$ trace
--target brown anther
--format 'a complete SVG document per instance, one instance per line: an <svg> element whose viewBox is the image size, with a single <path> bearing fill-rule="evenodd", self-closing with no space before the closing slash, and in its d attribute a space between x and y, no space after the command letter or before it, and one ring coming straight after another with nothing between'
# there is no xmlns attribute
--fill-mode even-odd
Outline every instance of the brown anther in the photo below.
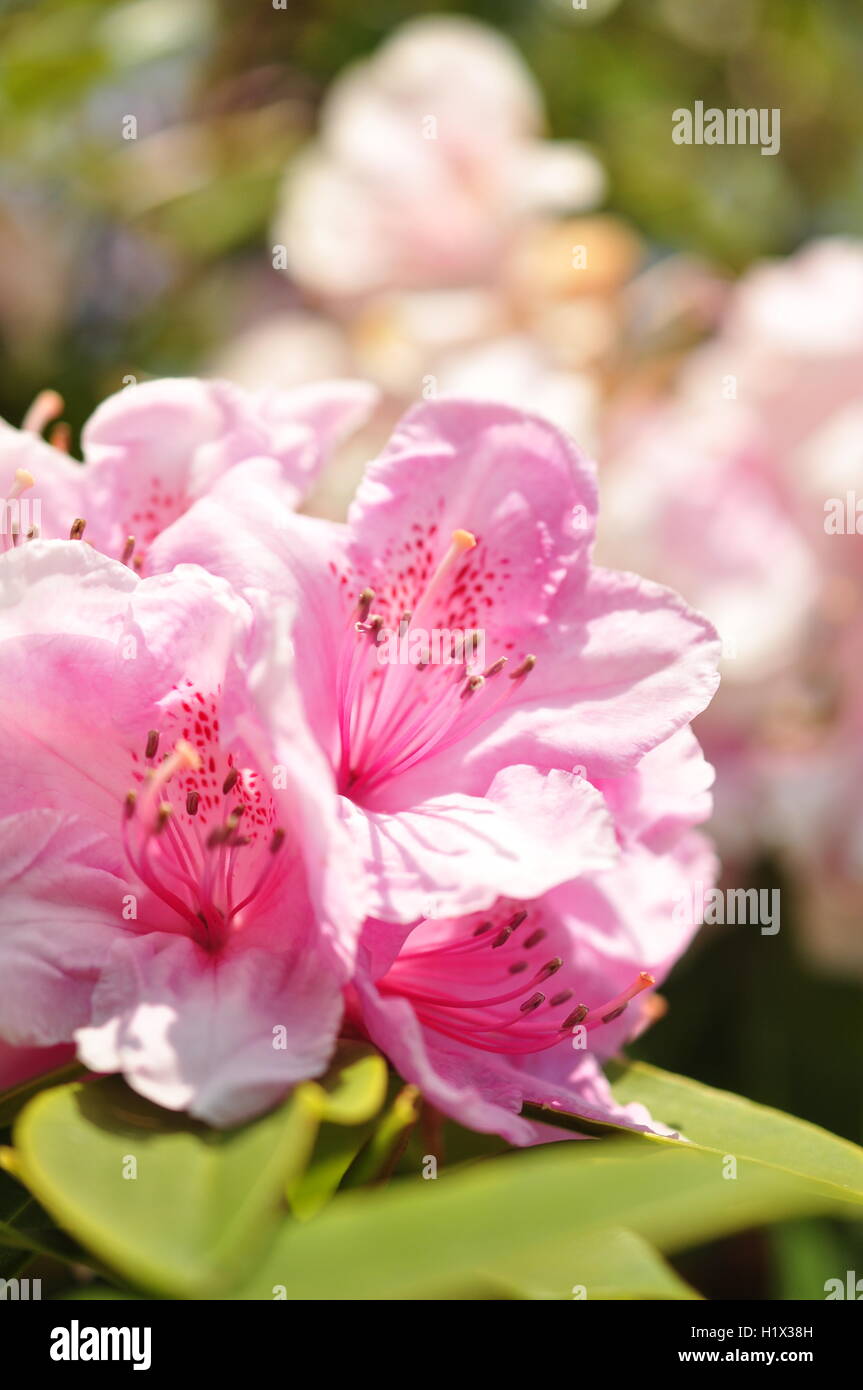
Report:
<svg viewBox="0 0 863 1390"><path fill-rule="evenodd" d="M139 554L136 554L133 559L132 566L136 572L140 572L143 565L143 556Z"/></svg>
<svg viewBox="0 0 863 1390"><path fill-rule="evenodd" d="M460 694L460 699L465 699L481 688L485 682L483 676L479 675L468 677Z"/></svg>
<svg viewBox="0 0 863 1390"><path fill-rule="evenodd" d="M527 675L532 671L536 664L537 659L535 655L527 655L516 669L511 673L510 678L514 680L521 678Z"/></svg>
<svg viewBox="0 0 863 1390"><path fill-rule="evenodd" d="M121 556L121 563L128 565L134 552L136 542L135 537L130 535L126 539Z"/></svg>
<svg viewBox="0 0 863 1390"><path fill-rule="evenodd" d="M556 957L544 965L539 973L539 978L543 980L549 978L560 970L563 965L563 961L561 957Z"/></svg>
<svg viewBox="0 0 863 1390"><path fill-rule="evenodd" d="M489 666L486 669L483 673L484 677L487 679L499 673L507 663L508 658L504 656L499 658Z"/></svg>
<svg viewBox="0 0 863 1390"><path fill-rule="evenodd" d="M515 975L523 972L528 969L528 962L525 960L518 960L509 966L509 973Z"/></svg>
<svg viewBox="0 0 863 1390"><path fill-rule="evenodd" d="M155 757L159 747L160 735L158 731L150 730L148 734L145 752L146 759L149 760Z"/></svg>
<svg viewBox="0 0 863 1390"><path fill-rule="evenodd" d="M186 799L186 810L189 815L193 816L197 814L199 804L200 796L197 791L188 791Z"/></svg>
<svg viewBox="0 0 863 1390"><path fill-rule="evenodd" d="M606 1015L602 1016L602 1022L607 1024L621 1016L625 1011L627 1007L626 1002L616 1009Z"/></svg>
<svg viewBox="0 0 863 1390"><path fill-rule="evenodd" d="M524 949L530 949L540 943L545 937L547 933L544 929L538 928L527 937L523 943Z"/></svg>
<svg viewBox="0 0 863 1390"><path fill-rule="evenodd" d="M573 996L573 990L564 990L553 996L550 1002L550 1007L557 1007L566 1002Z"/></svg>
<svg viewBox="0 0 863 1390"><path fill-rule="evenodd" d="M70 534L69 538L72 540L79 540L83 538L84 533L86 526L86 520L82 518L76 518L73 523L70 529Z"/></svg>
<svg viewBox="0 0 863 1390"><path fill-rule="evenodd" d="M541 992L536 992L531 998L524 1002L520 1007L520 1012L525 1013L533 1011L541 1005L545 1000L546 996Z"/></svg>
<svg viewBox="0 0 863 1390"><path fill-rule="evenodd" d="M485 921L474 928L472 935L476 937L486 933L492 928L493 924L491 921Z"/></svg>
<svg viewBox="0 0 863 1390"><path fill-rule="evenodd" d="M367 619L375 596L373 588L367 587L360 594L357 607L358 623L364 623Z"/></svg>
<svg viewBox="0 0 863 1390"><path fill-rule="evenodd" d="M164 829L173 812L173 808L170 803L164 802L159 805L157 810L156 821L153 831L157 834L161 833Z"/></svg>
<svg viewBox="0 0 863 1390"><path fill-rule="evenodd" d="M560 1026L562 1030L567 1030L581 1023L587 1017L589 1010L587 1006L580 1004L577 1008L570 1013Z"/></svg>
<svg viewBox="0 0 863 1390"><path fill-rule="evenodd" d="M239 769L232 767L225 778L222 785L222 791L223 795L229 794L236 785L240 777Z"/></svg>
<svg viewBox="0 0 863 1390"><path fill-rule="evenodd" d="M505 926L501 930L495 939L492 943L492 949L497 948L505 944L525 919L527 915L526 910L515 914Z"/></svg>
<svg viewBox="0 0 863 1390"><path fill-rule="evenodd" d="M125 797L124 808L124 813L126 820L131 819L135 812L137 800L137 794L134 790L130 790Z"/></svg>
<svg viewBox="0 0 863 1390"><path fill-rule="evenodd" d="M285 832L282 828L278 827L274 829L269 848L271 853L276 854L281 848L285 838Z"/></svg>

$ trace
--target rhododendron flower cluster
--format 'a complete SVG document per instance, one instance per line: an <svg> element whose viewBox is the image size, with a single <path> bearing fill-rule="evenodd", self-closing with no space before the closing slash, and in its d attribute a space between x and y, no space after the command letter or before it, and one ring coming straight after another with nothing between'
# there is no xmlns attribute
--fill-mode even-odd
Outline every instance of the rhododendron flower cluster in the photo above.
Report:
<svg viewBox="0 0 863 1390"><path fill-rule="evenodd" d="M0 561L0 731L3 735L0 920L0 1039L21 1052L21 1073L34 1069L33 1050L69 1045L93 1072L119 1072L147 1098L223 1126L247 1119L326 1067L341 1032L369 1037L435 1107L469 1125L526 1145L557 1134L521 1112L525 1104L553 1106L590 1119L655 1129L644 1107L614 1103L600 1065L652 1018L654 991L694 931L673 910L683 888L713 881L714 856L696 826L709 815L711 773L688 726L715 691L718 641L710 625L667 588L592 563L596 500L594 469L570 440L546 421L509 407L449 399L413 409L369 468L345 524L298 513L300 494L338 437L359 423L370 395L354 382L256 398L217 383L161 382L130 388L101 407L83 433L85 464L37 437L57 403L42 400L24 432L3 428L0 459L14 502L25 490L44 503L42 527L12 530ZM401 661L384 636L418 638L420 660ZM458 634L439 661L427 634Z"/></svg>
<svg viewBox="0 0 863 1390"><path fill-rule="evenodd" d="M352 373L376 381L385 398L372 424L368 453L376 452L421 385L423 397L451 395L526 402L592 448L601 398L619 363L624 335L633 335L621 293L644 254L638 235L615 216L594 212L605 193L605 174L594 153L576 141L547 139L544 97L518 49L498 31L465 16L424 15L401 24L371 55L336 76L321 106L315 135L290 163L271 230L273 266L290 286L291 308L255 322L214 354L210 370L249 386ZM341 517L364 460L351 449L316 494L315 510Z"/></svg>
<svg viewBox="0 0 863 1390"><path fill-rule="evenodd" d="M462 17L425 16L401 27L373 57L342 73L327 96L318 141L291 166L275 230L297 281L323 296L356 296L387 288L408 289L483 281L521 223L542 212L579 210L596 204L605 180L597 160L577 143L543 140L543 100L534 80L515 49L496 31Z"/></svg>
<svg viewBox="0 0 863 1390"><path fill-rule="evenodd" d="M721 773L716 826L725 853L738 859L768 849L781 852L814 901L813 945L831 961L860 964L859 919L863 893L863 815L859 794L863 557L863 411L859 397L863 363L863 244L837 238L813 243L786 261L758 265L746 274L732 293L717 334L686 359L672 393L629 416L610 420L605 491L608 559L628 556L653 577L679 587L710 615L721 633L724 653L722 694L699 724L699 733Z"/></svg>

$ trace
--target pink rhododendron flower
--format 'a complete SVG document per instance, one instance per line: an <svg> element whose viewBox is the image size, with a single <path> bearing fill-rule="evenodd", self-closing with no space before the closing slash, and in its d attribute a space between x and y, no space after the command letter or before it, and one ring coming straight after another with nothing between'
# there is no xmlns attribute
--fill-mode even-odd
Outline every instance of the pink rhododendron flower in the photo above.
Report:
<svg viewBox="0 0 863 1390"><path fill-rule="evenodd" d="M515 50L494 31L466 18L427 16L403 26L372 58L351 67L331 87L323 107L318 143L292 164L274 231L275 245L287 248L287 268L300 286L331 297L359 296L387 288L438 287L484 279L519 225L541 212L578 210L594 204L602 194L604 179L597 161L577 143L542 141L542 96Z"/></svg>
<svg viewBox="0 0 863 1390"><path fill-rule="evenodd" d="M600 1066L649 1021L645 993L668 972L696 929L691 914L678 910L695 882L711 885L717 868L707 841L690 827L709 815L711 774L690 731L684 729L645 756L635 771L602 784L620 850L613 867L577 878L534 901L499 900L491 911L443 921L428 919L406 933L385 923L368 921L363 934L357 976L350 993L352 1020L393 1060L403 1078L418 1085L433 1104L470 1128L495 1131L515 1144L542 1142L561 1134L518 1114L525 1102L550 1105L589 1119L660 1130L642 1106L616 1105Z"/></svg>
<svg viewBox="0 0 863 1390"><path fill-rule="evenodd" d="M596 504L593 466L549 423L504 406L440 400L414 410L402 422L384 453L368 470L345 526L297 515L277 500L275 464L258 460L231 470L153 548L152 563L163 570L186 558L228 578L238 591L263 590L296 609L292 632L306 716L336 780L342 820L360 850L372 882L369 915L406 924L424 915L431 898L440 917L485 910L498 897L529 899L609 861L606 804L591 782L624 775L701 710L715 689L717 648L712 628L670 592L629 575L596 569L589 562ZM464 642L453 661L382 659L382 639L426 642L455 630ZM551 771L585 770L562 787ZM470 634L481 637L485 655L477 661Z"/></svg>
<svg viewBox="0 0 863 1390"><path fill-rule="evenodd" d="M863 600L863 544L854 524L848 527L846 499L858 497L863 471L863 415L859 401L863 354L863 244L835 239L814 243L786 261L755 266L731 293L718 333L685 361L671 395L629 419L611 421L604 499L603 556L613 562L623 556L653 577L676 587L715 621L724 642L723 690L697 729L719 770L716 830L728 855L788 847L795 863L802 843L823 842L831 763L846 761L857 724Z"/></svg>
<svg viewBox="0 0 863 1390"><path fill-rule="evenodd" d="M332 448L367 417L377 395L367 384L348 380L304 386L288 392L276 390L250 393L226 382L168 378L128 387L101 403L82 432L84 466L41 438L40 431L64 406L55 393L47 392L37 399L21 432L0 421L0 492L5 524L0 529L0 551L33 529L44 537L67 538L76 520L86 523L86 538L103 552L142 568L151 542L233 464L254 457L270 457L278 463L281 489L295 503L301 500ZM55 429L52 437L65 443L64 431Z"/></svg>
<svg viewBox="0 0 863 1390"><path fill-rule="evenodd" d="M306 728L295 696L288 647L270 645L263 662L248 606L223 582L190 565L147 580L82 543L34 540L0 559L0 730L5 751L0 776L0 1037L13 1046L47 1048L74 1041L81 1061L97 1072L121 1071L139 1092L171 1109L185 1109L216 1124L234 1124L272 1103L295 1082L324 1070L340 1023L340 986L351 971L363 892L348 837L335 815L330 771ZM279 685L278 710L271 708L271 681ZM264 730L258 706L263 699L269 722Z"/></svg>

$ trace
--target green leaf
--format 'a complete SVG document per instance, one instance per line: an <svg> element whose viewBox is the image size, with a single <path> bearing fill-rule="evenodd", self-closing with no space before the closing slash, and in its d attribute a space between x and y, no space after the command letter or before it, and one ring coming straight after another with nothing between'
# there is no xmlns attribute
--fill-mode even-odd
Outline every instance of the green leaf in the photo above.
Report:
<svg viewBox="0 0 863 1390"><path fill-rule="evenodd" d="M317 1129L321 1100L303 1085L285 1105L254 1123L231 1131L216 1131L150 1104L114 1077L43 1092L27 1105L16 1121L14 1136L22 1180L59 1224L131 1283L167 1296L196 1297L218 1294L259 1251L274 1230L287 1175L305 1165Z"/></svg>
<svg viewBox="0 0 863 1390"><path fill-rule="evenodd" d="M774 1267L774 1290L772 1296L782 1301L823 1300L827 1281L838 1276L844 1280L847 1270L855 1266L850 1250L846 1249L838 1231L824 1220L811 1220L783 1223L771 1232L771 1262Z"/></svg>
<svg viewBox="0 0 863 1390"><path fill-rule="evenodd" d="M646 1105L653 1116L704 1149L741 1160L754 1160L790 1174L835 1186L845 1195L863 1199L863 1149L814 1125L768 1107L642 1063L616 1063L607 1069L616 1100L624 1104L636 1100Z"/></svg>
<svg viewBox="0 0 863 1390"><path fill-rule="evenodd" d="M52 1071L20 1083L12 1088L0 1093L0 1128L10 1125L27 1102L43 1090L77 1079L86 1074L86 1070L80 1063L74 1062Z"/></svg>
<svg viewBox="0 0 863 1390"><path fill-rule="evenodd" d="M303 1172L295 1173L287 1185L287 1195L292 1213L297 1219L308 1220L330 1200L359 1152L373 1132L372 1121L385 1102L388 1085L388 1067L382 1055L367 1043L343 1042L339 1046L326 1075L310 1086L320 1105L319 1113L323 1123L310 1162Z"/></svg>
<svg viewBox="0 0 863 1390"><path fill-rule="evenodd" d="M367 1143L345 1176L345 1187L355 1187L386 1180L391 1174L404 1150L419 1113L420 1097L418 1089L413 1086L405 1086L399 1091L373 1131Z"/></svg>
<svg viewBox="0 0 863 1390"><path fill-rule="evenodd" d="M324 1091L325 1097L321 1113L322 1119L330 1123L349 1126L362 1124L374 1117L382 1107L386 1097L388 1077L387 1063L378 1051L367 1044L356 1042L341 1043L326 1075L314 1083Z"/></svg>
<svg viewBox="0 0 863 1390"><path fill-rule="evenodd" d="M701 1296L681 1279L652 1246L630 1230L610 1227L582 1236L551 1239L522 1253L513 1261L500 1260L488 1273L489 1283L514 1292L521 1297L548 1300L696 1300Z"/></svg>
<svg viewBox="0 0 863 1390"><path fill-rule="evenodd" d="M327 1205L337 1190L349 1168L372 1133L373 1125L369 1122L362 1126L350 1127L340 1124L322 1125L311 1161L305 1171L287 1186L287 1196L292 1214L299 1220L308 1220Z"/></svg>
<svg viewBox="0 0 863 1390"><path fill-rule="evenodd" d="M624 1228L668 1253L754 1225L815 1212L863 1218L863 1151L783 1115L765 1114L766 1136L758 1143L760 1108L717 1094L712 1104L728 1107L732 1146L712 1146L627 1134L597 1142L555 1144L493 1160L426 1182L403 1180L386 1191L345 1194L308 1226L283 1227L256 1275L239 1289L239 1298L270 1298L274 1287L283 1285L290 1299L394 1299L440 1297L488 1287L489 1275L535 1256L540 1265L548 1243L583 1240L609 1228ZM708 1138L718 1138L705 1088L698 1088L698 1102L679 1114L655 1103L658 1116ZM630 1078L640 1097L655 1102L660 1092L689 1095L688 1084L659 1075L653 1097ZM749 1112L745 1133L733 1119L738 1105ZM785 1126L786 1150L778 1155L776 1126ZM737 1157L736 1177L730 1177L727 1155ZM625 1290L627 1277L623 1269L616 1275ZM801 1146L788 1147L800 1130Z"/></svg>

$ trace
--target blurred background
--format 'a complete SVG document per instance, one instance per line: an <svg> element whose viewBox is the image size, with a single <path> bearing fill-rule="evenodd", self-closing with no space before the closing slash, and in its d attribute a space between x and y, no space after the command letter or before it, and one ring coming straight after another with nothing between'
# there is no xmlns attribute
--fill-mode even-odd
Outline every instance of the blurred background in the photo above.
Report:
<svg viewBox="0 0 863 1390"><path fill-rule="evenodd" d="M341 516L361 467L411 401L455 390L500 397L553 417L598 458L603 502L599 557L671 584L714 619L724 640L723 691L697 730L717 768L716 834L728 887L780 890L781 929L768 933L755 924L709 926L667 986L668 1013L636 1046L641 1056L863 1140L863 674L863 6L856 0L504 0L429 8L398 0L305 0L301 6L270 0L1 0L0 5L0 414L16 426L43 387L61 392L75 452L80 427L99 400L133 380L180 374L222 375L253 388L348 374L373 378L383 393L376 420L345 450L309 505L323 514ZM807 1222L738 1237L681 1261L686 1276L710 1297L822 1297L824 1280L863 1265L861 1237L828 1222ZM781 146L674 144L673 112L696 105L780 112Z"/></svg>

